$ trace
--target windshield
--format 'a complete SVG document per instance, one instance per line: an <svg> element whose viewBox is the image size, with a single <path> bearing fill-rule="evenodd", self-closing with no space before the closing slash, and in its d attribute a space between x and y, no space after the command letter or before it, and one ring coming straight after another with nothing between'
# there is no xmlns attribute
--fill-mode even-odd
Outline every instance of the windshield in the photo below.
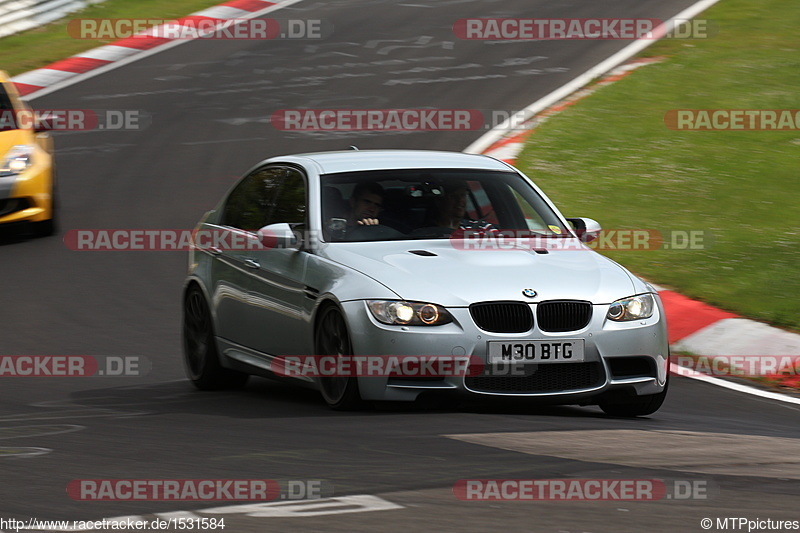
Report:
<svg viewBox="0 0 800 533"><path fill-rule="evenodd" d="M512 172L460 169L416 169L412 170L388 170L329 174L321 176L323 235L326 241L358 241L436 239L456 238L465 231L494 232L511 231L517 234L533 234L548 237L563 237L569 234L553 211L524 178Z"/></svg>

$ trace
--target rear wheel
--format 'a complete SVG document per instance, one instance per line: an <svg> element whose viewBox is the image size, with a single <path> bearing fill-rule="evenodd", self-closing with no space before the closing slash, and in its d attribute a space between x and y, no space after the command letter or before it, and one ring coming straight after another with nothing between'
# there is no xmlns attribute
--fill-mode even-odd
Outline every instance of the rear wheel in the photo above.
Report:
<svg viewBox="0 0 800 533"><path fill-rule="evenodd" d="M214 336L213 327L210 311L204 295L198 286L194 285L188 290L184 299L183 326L183 340L184 362L187 375L197 388L203 390L214 390L236 388L244 386L249 378L248 374L225 368L221 366Z"/></svg>
<svg viewBox="0 0 800 533"><path fill-rule="evenodd" d="M315 350L317 355L331 355L339 357L352 355L352 347L344 318L338 308L332 305L322 309L315 334ZM335 410L355 410L363 405L360 395L357 377L337 376L335 377L324 377L319 379L321 393L327 404Z"/></svg>
<svg viewBox="0 0 800 533"><path fill-rule="evenodd" d="M663 392L657 394L642 396L636 396L632 397L626 401L600 402L599 407L607 414L613 416L627 417L644 416L649 415L657 411L662 405L666 397L669 383L669 373L666 379Z"/></svg>

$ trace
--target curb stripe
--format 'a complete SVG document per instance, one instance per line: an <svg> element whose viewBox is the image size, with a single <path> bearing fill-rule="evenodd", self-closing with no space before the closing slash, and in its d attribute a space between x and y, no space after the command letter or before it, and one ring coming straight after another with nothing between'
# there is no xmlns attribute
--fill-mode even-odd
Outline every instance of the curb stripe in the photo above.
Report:
<svg viewBox="0 0 800 533"><path fill-rule="evenodd" d="M86 58L103 60L111 62L124 58L137 52L138 51L133 49L114 45L108 45L85 51L72 57L84 57Z"/></svg>
<svg viewBox="0 0 800 533"><path fill-rule="evenodd" d="M74 56L69 58L55 62L47 67L52 70L57 70L75 73L82 73L104 65L109 63L110 61L101 59Z"/></svg>
<svg viewBox="0 0 800 533"><path fill-rule="evenodd" d="M24 84L41 87L59 82L67 78L72 77L75 73L49 69L50 68L43 68L28 72L14 78L15 85L18 81Z"/></svg>
<svg viewBox="0 0 800 533"><path fill-rule="evenodd" d="M195 16L199 16L220 19L232 19L241 18L251 13L251 11L235 8L225 5L218 5L193 14Z"/></svg>
<svg viewBox="0 0 800 533"><path fill-rule="evenodd" d="M55 62L45 67L24 73L11 78L21 96L26 96L64 81L72 77L92 71L124 59L130 59L126 63L134 60L131 56L151 50L165 44L177 41L188 41L194 39L173 39L153 36L154 30L150 29L138 35L118 40L111 44L84 51L69 58ZM171 23L185 26L189 22L201 20L212 20L219 26L229 19L252 18L259 16L259 11L267 12L284 6L278 4L291 5L301 0L285 0L278 2L267 0L232 0L175 20Z"/></svg>
<svg viewBox="0 0 800 533"><path fill-rule="evenodd" d="M41 89L43 86L36 85L32 85L18 82L14 82L16 88L20 96L25 96Z"/></svg>
<svg viewBox="0 0 800 533"><path fill-rule="evenodd" d="M739 317L739 315L718 309L702 302L694 300L670 290L666 290L659 293L664 305L668 325L669 343L672 344L715 323L720 320Z"/></svg>
<svg viewBox="0 0 800 533"><path fill-rule="evenodd" d="M267 6L274 5L274 2L266 0L231 0L220 5L236 8L245 11L254 12L260 10Z"/></svg>
<svg viewBox="0 0 800 533"><path fill-rule="evenodd" d="M141 37L132 36L116 42L115 45L123 47L130 48L142 51L151 49L159 45L164 44L171 40L166 38L149 37L145 38Z"/></svg>

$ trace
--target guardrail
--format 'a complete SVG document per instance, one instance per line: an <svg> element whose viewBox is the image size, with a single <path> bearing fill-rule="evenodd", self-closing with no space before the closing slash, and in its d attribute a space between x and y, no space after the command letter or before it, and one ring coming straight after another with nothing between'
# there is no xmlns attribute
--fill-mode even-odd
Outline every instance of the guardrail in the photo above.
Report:
<svg viewBox="0 0 800 533"><path fill-rule="evenodd" d="M83 8L91 4L103 2L105 0L0 0L0 38L39 26L56 20L63 17L67 14Z"/></svg>

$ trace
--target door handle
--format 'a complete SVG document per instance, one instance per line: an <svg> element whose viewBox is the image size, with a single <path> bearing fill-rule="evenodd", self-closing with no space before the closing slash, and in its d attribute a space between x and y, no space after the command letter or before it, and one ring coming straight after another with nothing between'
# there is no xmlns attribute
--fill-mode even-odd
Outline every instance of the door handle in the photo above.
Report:
<svg viewBox="0 0 800 533"><path fill-rule="evenodd" d="M222 250L216 247L209 247L207 249L209 253L215 256L218 256L222 254Z"/></svg>
<svg viewBox="0 0 800 533"><path fill-rule="evenodd" d="M244 259L243 261L244 265L248 267L253 269L257 269L260 268L260 263L257 261L253 259Z"/></svg>

